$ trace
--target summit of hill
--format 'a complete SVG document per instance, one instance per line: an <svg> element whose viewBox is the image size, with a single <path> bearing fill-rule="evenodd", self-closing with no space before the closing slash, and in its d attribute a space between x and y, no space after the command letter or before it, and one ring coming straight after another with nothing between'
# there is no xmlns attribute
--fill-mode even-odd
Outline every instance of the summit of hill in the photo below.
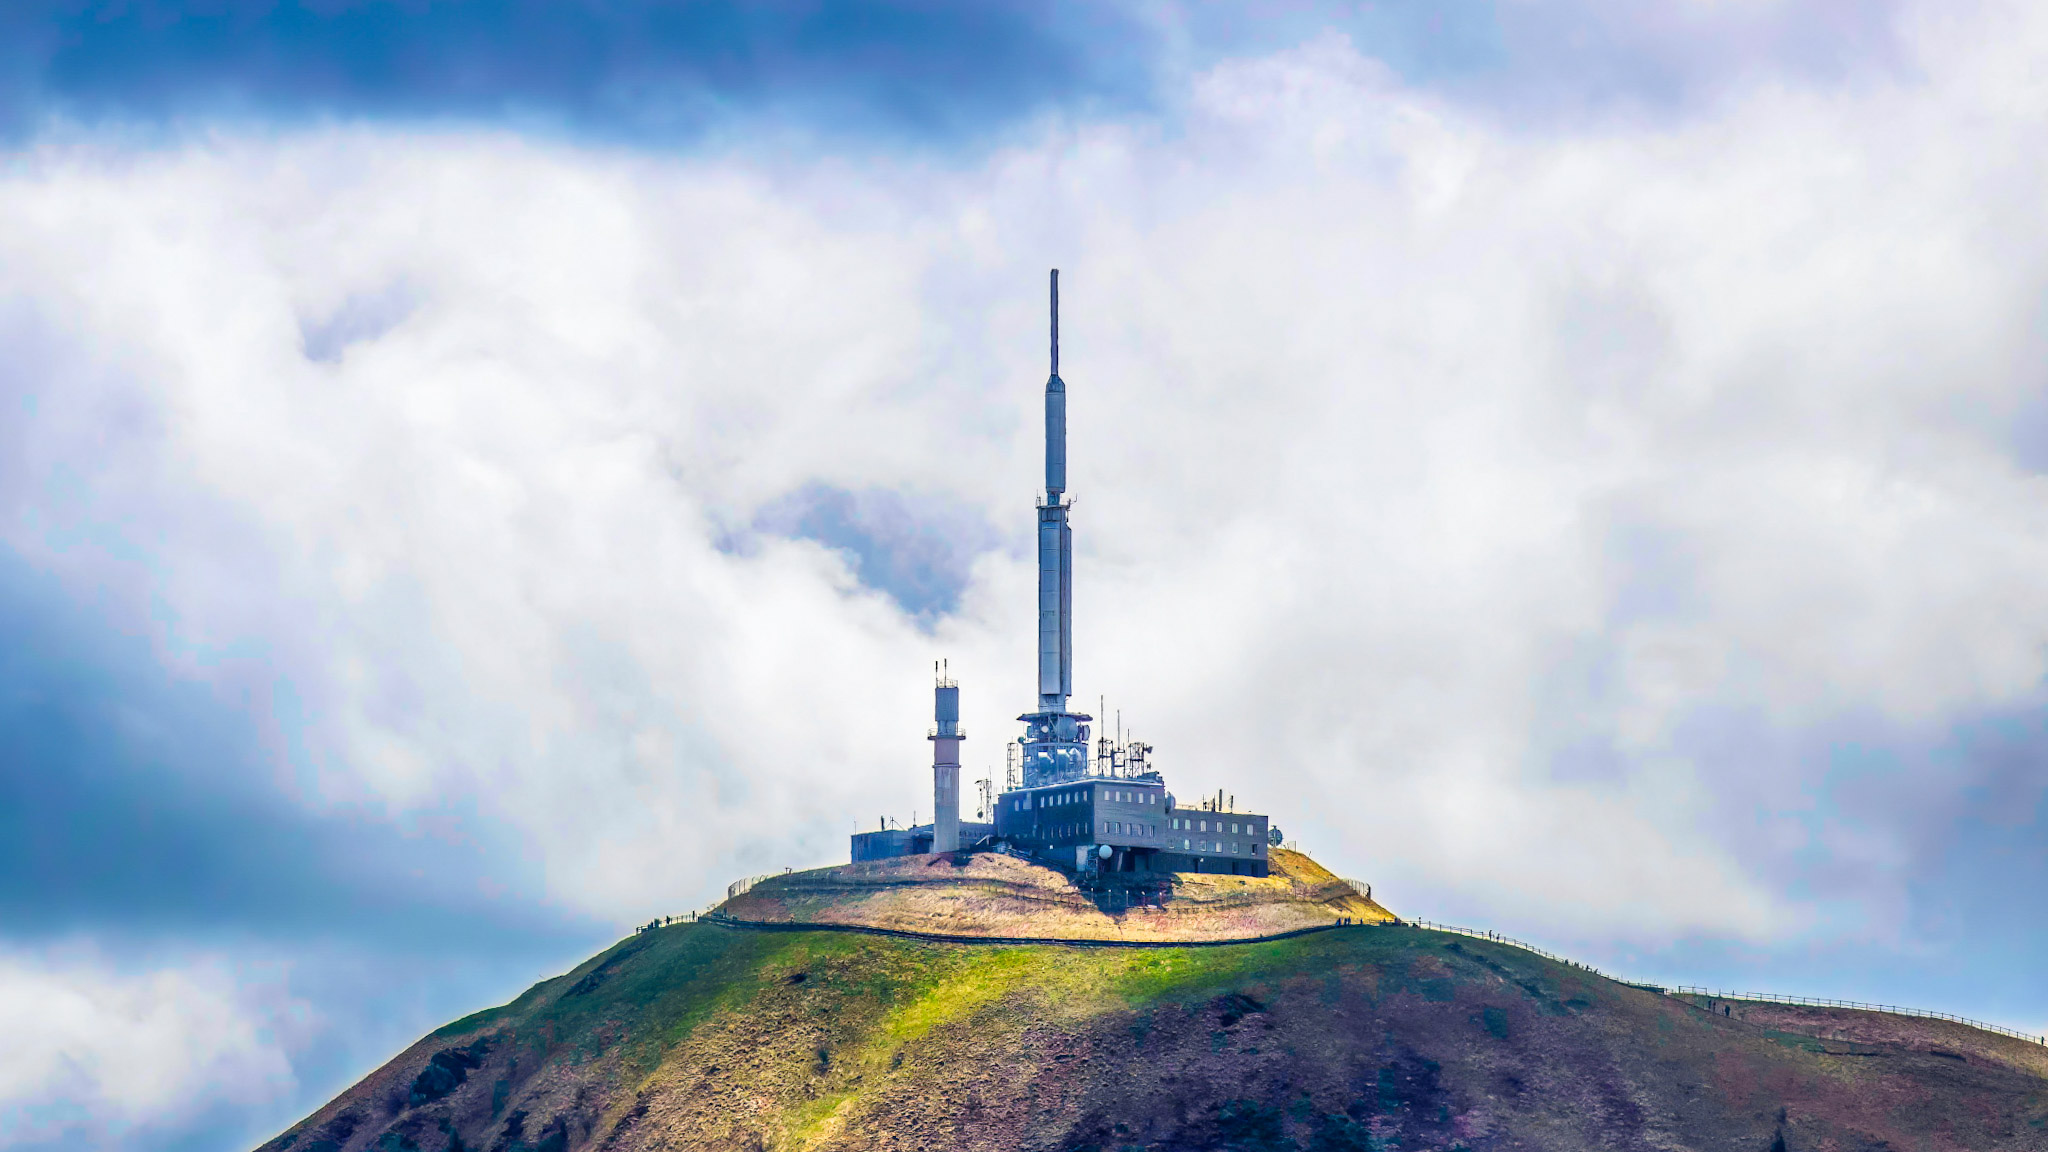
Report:
<svg viewBox="0 0 2048 1152"><path fill-rule="evenodd" d="M1324 869L1306 854L1275 847L1269 854L1269 876L1188 873L1133 877L1123 874L1072 873L1015 855L994 852L927 854L877 860L764 877L720 906L718 913L737 921L765 924L857 927L973 939L1095 941L1137 943L1198 943L1256 939L1345 923L1386 923L1397 917L1351 884Z"/></svg>

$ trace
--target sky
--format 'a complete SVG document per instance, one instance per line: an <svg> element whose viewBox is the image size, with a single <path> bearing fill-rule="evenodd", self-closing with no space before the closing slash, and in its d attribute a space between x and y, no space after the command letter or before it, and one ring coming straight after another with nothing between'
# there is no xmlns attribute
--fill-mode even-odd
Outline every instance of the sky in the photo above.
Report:
<svg viewBox="0 0 2048 1152"><path fill-rule="evenodd" d="M928 809L929 668L942 658L962 685L969 775L1000 767L1030 697L1046 269L1061 268L1076 543L1076 691L1145 740L1181 795L1225 790L1400 914L1497 930L1639 980L1908 1004L2046 1032L2048 520L2048 16L2023 3L1528 0L1299 4L147 2L9 4L0 27L0 1026L0 1149L240 1149L263 1141L434 1027L560 972L650 917L709 907L736 877L842 860L852 830Z"/></svg>

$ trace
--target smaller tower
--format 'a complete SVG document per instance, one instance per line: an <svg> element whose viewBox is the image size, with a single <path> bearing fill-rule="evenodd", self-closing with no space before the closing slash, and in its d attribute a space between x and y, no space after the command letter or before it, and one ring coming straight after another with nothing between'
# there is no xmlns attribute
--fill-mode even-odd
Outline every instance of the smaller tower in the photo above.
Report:
<svg viewBox="0 0 2048 1152"><path fill-rule="evenodd" d="M959 692L957 684L948 678L940 668L935 665L935 725L929 737L933 745L934 792L933 853L954 852L960 850L959 803L960 763L959 746L965 736L959 725Z"/></svg>

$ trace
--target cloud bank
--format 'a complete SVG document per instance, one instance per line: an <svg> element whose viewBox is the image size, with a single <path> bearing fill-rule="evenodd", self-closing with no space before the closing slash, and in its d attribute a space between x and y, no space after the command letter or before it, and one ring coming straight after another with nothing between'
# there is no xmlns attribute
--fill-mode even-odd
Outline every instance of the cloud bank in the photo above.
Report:
<svg viewBox="0 0 2048 1152"><path fill-rule="evenodd" d="M216 956L202 956L140 972L126 971L94 955L8 955L0 958L0 1027L11 1038L0 1060L0 1128L7 1146L113 1146L128 1140L155 1140L212 1110L265 1104L292 1085L287 1045L310 1024L304 1005L280 994L275 976Z"/></svg>
<svg viewBox="0 0 2048 1152"><path fill-rule="evenodd" d="M1404 78L1340 31L1198 69L1167 98L1170 122L1052 111L978 154L803 158L731 144L680 155L456 125L362 122L189 132L143 146L85 129L39 134L0 176L0 330L17 353L0 376L0 538L21 587L60 588L61 615L237 723L221 743L140 759L177 793L234 796L238 828L383 829L393 869L337 878L316 833L298 860L307 890L405 894L467 924L620 922L703 905L735 875L838 859L852 826L921 805L929 662L945 657L964 686L970 768L993 767L1027 699L1044 268L1063 268L1078 558L1076 683L1150 741L1183 796L1223 787L1406 912L1483 922L1675 978L1774 956L1807 980L1851 952L1883 958L1804 990L1850 996L1921 964L1949 1009L2025 1022L2048 1011L2019 974L2038 956L2041 777L2048 548L2041 127L2048 95L2034 75L2048 20L1991 5L1894 12L1883 69L1729 85L1677 115L1523 124ZM81 714L133 763L181 708ZM29 669L7 714L26 732L74 699ZM1997 941L1996 962L1965 959L1962 941ZM51 1091L32 1070L12 1100Z"/></svg>

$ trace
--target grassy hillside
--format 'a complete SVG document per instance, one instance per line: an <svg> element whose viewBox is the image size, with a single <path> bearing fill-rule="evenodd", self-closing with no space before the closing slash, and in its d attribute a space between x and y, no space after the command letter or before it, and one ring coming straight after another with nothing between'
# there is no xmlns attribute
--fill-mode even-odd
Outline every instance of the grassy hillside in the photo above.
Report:
<svg viewBox="0 0 2048 1152"><path fill-rule="evenodd" d="M2036 1046L1950 1025L1842 1012L1746 1020L1633 988L1502 945L1406 927L1346 927L1273 943L1150 950L925 943L830 931L758 931L689 923L639 934L511 1003L443 1027L264 1149L300 1152L569 1152L576 1149L1191 1149L1292 1150L1689 1148L1734 1150L2048 1148L2048 1053Z"/></svg>

